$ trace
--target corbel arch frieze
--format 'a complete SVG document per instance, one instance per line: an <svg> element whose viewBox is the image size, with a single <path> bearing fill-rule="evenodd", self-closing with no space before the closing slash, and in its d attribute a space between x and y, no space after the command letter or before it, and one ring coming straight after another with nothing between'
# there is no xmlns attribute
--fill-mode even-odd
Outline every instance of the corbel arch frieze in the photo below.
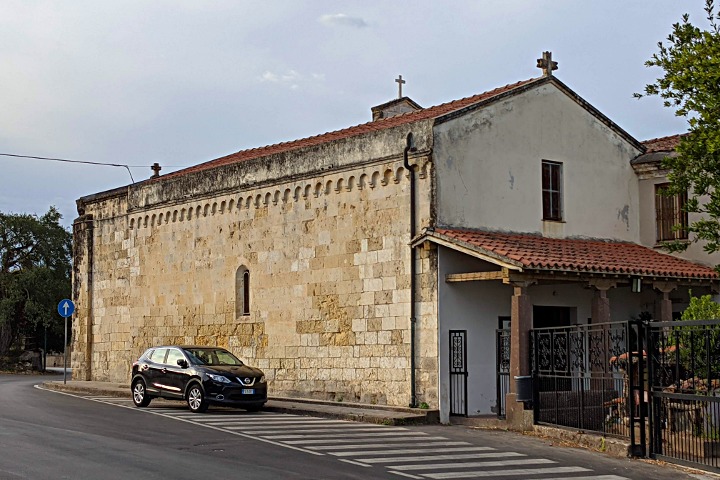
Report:
<svg viewBox="0 0 720 480"><path fill-rule="evenodd" d="M373 189L379 186L387 186L391 184L399 184L404 176L408 177L405 167L396 163L364 169L359 173L352 173L348 172L297 184L293 187L280 187L262 192L243 195L226 200L208 201L194 206L171 209L130 219L129 229L152 227L170 223L188 221L214 215L223 215L238 210L263 207L271 204L276 206L280 203L298 202L302 199L307 200L312 194L315 198L348 192L355 190L361 191L369 187ZM431 164L428 160L418 166L426 173Z"/></svg>

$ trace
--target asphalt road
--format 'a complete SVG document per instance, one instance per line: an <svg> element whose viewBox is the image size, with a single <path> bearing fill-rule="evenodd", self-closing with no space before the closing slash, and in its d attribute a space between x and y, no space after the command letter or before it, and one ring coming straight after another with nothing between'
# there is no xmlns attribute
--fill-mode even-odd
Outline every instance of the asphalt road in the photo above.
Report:
<svg viewBox="0 0 720 480"><path fill-rule="evenodd" d="M205 415L191 415L183 404L155 401L146 409L136 409L128 399L85 398L33 388L49 377L0 375L0 480L31 479L194 479L338 479L465 478L609 480L637 479L680 480L700 477L675 468L631 459L618 459L585 450L558 445L551 441L505 432L482 431L458 426L436 426L391 427L264 412L250 414L241 410L211 410Z"/></svg>

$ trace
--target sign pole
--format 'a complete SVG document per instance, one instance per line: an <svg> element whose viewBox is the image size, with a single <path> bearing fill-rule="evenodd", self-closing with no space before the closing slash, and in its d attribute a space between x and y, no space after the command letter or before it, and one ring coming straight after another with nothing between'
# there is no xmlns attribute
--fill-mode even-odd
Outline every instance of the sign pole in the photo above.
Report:
<svg viewBox="0 0 720 480"><path fill-rule="evenodd" d="M70 299L64 299L59 302L58 307L58 312L64 319L64 343L63 366L63 383L66 384L67 380L67 348L68 326L68 318L71 318L73 313L75 309L75 305Z"/></svg>
<svg viewBox="0 0 720 480"><path fill-rule="evenodd" d="M67 334L68 317L64 317L64 358L63 379L63 383L66 384L67 370L67 338L68 332Z"/></svg>

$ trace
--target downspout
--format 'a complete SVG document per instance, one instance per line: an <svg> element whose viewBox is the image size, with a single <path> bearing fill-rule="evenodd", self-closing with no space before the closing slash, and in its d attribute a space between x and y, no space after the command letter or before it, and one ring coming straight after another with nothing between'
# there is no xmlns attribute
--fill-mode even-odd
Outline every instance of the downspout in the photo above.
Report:
<svg viewBox="0 0 720 480"><path fill-rule="evenodd" d="M411 390L409 406L413 408L417 407L415 373L416 367L415 356L416 358L415 345L416 322L415 313L415 288L416 284L415 273L416 268L415 263L415 248L410 243L410 358ZM403 152L403 158L404 166L408 171L410 183L410 240L414 239L415 235L415 184L414 169L409 165L408 154L416 151L412 131L406 136L406 145Z"/></svg>

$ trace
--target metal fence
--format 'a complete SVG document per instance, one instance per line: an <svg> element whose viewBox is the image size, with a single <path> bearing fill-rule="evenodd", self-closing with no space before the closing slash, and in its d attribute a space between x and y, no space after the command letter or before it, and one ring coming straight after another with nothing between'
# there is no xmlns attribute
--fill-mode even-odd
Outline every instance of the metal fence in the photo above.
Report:
<svg viewBox="0 0 720 480"><path fill-rule="evenodd" d="M649 323L647 327L647 343L649 355L648 370L650 402L649 428L650 432L650 457L720 472L720 320L707 321L682 321Z"/></svg>
<svg viewBox="0 0 720 480"><path fill-rule="evenodd" d="M498 329L496 332L496 390L497 398L496 402L497 416L502 419L506 418L506 396L509 392L510 372L510 358L511 338L509 329Z"/></svg>
<svg viewBox="0 0 720 480"><path fill-rule="evenodd" d="M531 334L531 358L534 383L534 397L533 406L536 423L575 428L613 436L630 437L634 444L635 425L644 414L635 401L640 393L643 366L637 353L638 338L643 338L638 322L609 323L532 329Z"/></svg>

